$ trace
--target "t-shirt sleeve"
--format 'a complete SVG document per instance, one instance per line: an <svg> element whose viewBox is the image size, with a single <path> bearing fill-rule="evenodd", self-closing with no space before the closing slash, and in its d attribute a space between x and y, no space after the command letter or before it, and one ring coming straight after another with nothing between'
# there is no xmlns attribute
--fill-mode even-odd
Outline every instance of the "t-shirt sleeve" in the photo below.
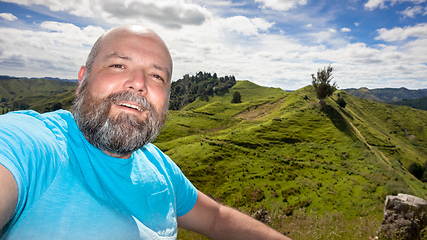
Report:
<svg viewBox="0 0 427 240"><path fill-rule="evenodd" d="M156 148L158 152L167 162L170 167L168 170L171 176L172 183L174 187L175 197L176 195L177 217L183 216L188 213L194 206L197 200L198 195L198 191L182 172L180 168L166 155Z"/></svg>
<svg viewBox="0 0 427 240"><path fill-rule="evenodd" d="M55 155L53 148L47 143L53 138L55 138L54 134L46 126L46 124L34 117L39 113L27 111L25 112L17 112L5 114L0 116L0 164L4 165L12 174L16 181L18 187L19 195L14 220L18 217L25 206L31 206L45 190L40 183L48 181L55 175L53 169L58 166L54 163ZM50 177L47 173L52 174Z"/></svg>

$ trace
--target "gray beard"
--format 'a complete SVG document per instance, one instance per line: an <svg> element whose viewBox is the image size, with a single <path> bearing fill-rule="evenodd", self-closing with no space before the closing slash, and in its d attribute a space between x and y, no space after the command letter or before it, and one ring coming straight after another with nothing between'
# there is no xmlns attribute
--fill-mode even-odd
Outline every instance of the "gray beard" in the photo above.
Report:
<svg viewBox="0 0 427 240"><path fill-rule="evenodd" d="M72 111L73 116L79 128L87 140L93 145L101 150L121 156L131 153L141 148L146 144L154 140L165 123L167 112L167 105L162 113L157 113L150 102L143 96L129 92L123 92L112 94L104 99L94 99L87 90L86 83L81 86L80 92L76 97L73 104ZM119 101L132 101L137 103L145 110L150 113L145 120L139 121L134 115L122 113L114 117L109 116L111 105Z"/></svg>

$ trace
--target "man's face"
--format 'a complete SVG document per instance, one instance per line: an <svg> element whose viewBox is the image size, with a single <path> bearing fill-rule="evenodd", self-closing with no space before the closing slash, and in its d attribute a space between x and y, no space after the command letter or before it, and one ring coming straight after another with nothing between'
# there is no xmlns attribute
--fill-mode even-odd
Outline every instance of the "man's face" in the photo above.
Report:
<svg viewBox="0 0 427 240"><path fill-rule="evenodd" d="M172 65L169 53L165 46L155 38L122 32L105 37L95 58L89 74L83 79L85 68L83 67L79 73L79 79L84 81L79 88L73 109L73 113L80 128L88 141L110 155L118 157L129 157L131 153L154 139L165 122L168 107L170 80Z"/></svg>

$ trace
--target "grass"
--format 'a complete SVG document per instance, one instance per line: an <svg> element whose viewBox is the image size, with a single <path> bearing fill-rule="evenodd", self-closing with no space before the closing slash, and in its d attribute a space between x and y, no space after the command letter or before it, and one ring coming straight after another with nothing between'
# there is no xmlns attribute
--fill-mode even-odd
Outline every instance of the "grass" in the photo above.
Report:
<svg viewBox="0 0 427 240"><path fill-rule="evenodd" d="M300 208L294 212L292 216L288 216L281 214L279 209L275 209L270 214L273 223L268 225L281 232L287 236L295 240L316 240L321 239L336 240L340 240L344 239L348 240L373 239L377 234L382 216L369 214L370 209L364 210L361 217L348 221L345 216L345 213L339 212L329 212L321 214L315 210L308 210L304 208ZM179 229L178 234L178 240L203 240L208 238L196 233L183 229Z"/></svg>
<svg viewBox="0 0 427 240"><path fill-rule="evenodd" d="M320 109L311 86L290 93L274 89L261 87L245 81L239 83L225 96L210 98L209 102L197 101L180 111L172 112L165 128L155 143L173 159L198 189L212 195L219 201L249 214L263 207L271 213L273 227L295 239L355 239L372 237L378 229L382 216L383 204L387 195L401 193L410 194L425 198L426 192L424 185L407 172L406 167L413 161L423 162L426 158L427 140L424 126L427 122L427 112L403 107L377 103L357 98L339 91L326 101L330 107L326 110ZM236 89L241 93L243 102L239 104L231 104L231 95ZM204 239L183 231L179 239ZM338 92L348 105L343 109L336 104Z"/></svg>
<svg viewBox="0 0 427 240"><path fill-rule="evenodd" d="M326 100L329 107L323 110L319 106L312 87L308 86L292 92L286 92L279 89L262 87L247 81L238 81L228 94L210 97L208 102L197 100L179 111L170 111L166 125L154 143L173 159L198 189L213 196L216 200L249 214L265 208L271 219L269 225L295 239L368 239L374 236L381 221L385 196L404 193L426 198L427 192L425 184L413 177L407 170L412 162L425 163L427 156L427 112L406 107L377 103L352 96L340 90ZM28 85L20 80L14 83L9 83L0 88L0 95L8 97L8 101L27 101L33 109L41 111L59 101L66 109L70 106L75 88L75 83L58 86L52 86L37 80ZM206 239L196 234L180 230L178 239ZM231 104L233 91L241 92L242 103ZM337 103L338 95L348 104L342 109ZM39 97L40 93L49 96L47 100Z"/></svg>
<svg viewBox="0 0 427 240"><path fill-rule="evenodd" d="M63 109L70 109L74 96L75 91L77 86L77 82L47 80L45 79L14 79L10 80L0 80L0 95L2 99L0 103L0 108L11 110L14 110L14 105L19 106L26 105L30 109L40 112L48 111L53 105L60 103Z"/></svg>

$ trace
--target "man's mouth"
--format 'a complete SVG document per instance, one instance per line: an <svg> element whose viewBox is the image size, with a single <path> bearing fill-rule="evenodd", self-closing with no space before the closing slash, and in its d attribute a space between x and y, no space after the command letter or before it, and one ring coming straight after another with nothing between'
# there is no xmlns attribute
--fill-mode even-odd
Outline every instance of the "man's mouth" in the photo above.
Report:
<svg viewBox="0 0 427 240"><path fill-rule="evenodd" d="M122 106L133 109L143 112L145 110L140 107L140 106L128 103L114 103L117 105Z"/></svg>

